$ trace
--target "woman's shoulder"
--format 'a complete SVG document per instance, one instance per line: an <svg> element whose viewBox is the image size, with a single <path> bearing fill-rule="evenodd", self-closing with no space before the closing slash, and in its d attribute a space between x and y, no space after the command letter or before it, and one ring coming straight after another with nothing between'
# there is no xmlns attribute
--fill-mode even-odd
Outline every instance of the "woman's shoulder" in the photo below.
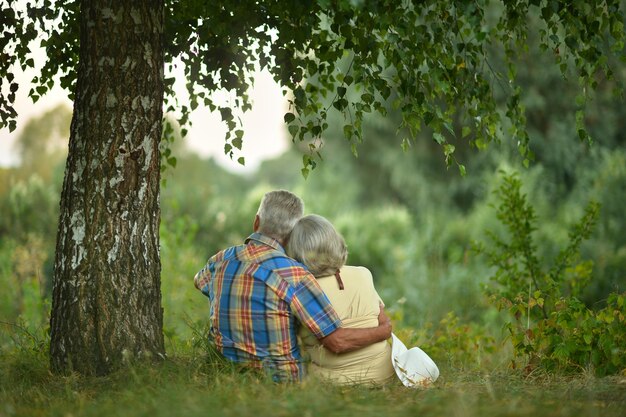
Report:
<svg viewBox="0 0 626 417"><path fill-rule="evenodd" d="M373 279L371 271L367 268L363 266L356 266L344 265L339 272L343 275L360 279L366 279L372 281Z"/></svg>
<svg viewBox="0 0 626 417"><path fill-rule="evenodd" d="M361 273L365 273L371 275L370 271L367 267L363 266L353 265L345 265L341 267L341 271L347 270L348 271L352 271Z"/></svg>

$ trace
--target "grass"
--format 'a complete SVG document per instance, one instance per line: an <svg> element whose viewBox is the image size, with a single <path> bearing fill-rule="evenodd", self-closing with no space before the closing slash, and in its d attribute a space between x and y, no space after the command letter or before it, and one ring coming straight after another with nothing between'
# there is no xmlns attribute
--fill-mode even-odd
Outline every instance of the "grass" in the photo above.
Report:
<svg viewBox="0 0 626 417"><path fill-rule="evenodd" d="M209 363L203 355L195 356L188 352L158 363L135 364L106 377L57 376L48 371L46 355L30 351L2 354L0 365L0 416L156 416L230 416L234 417L291 416L305 417L310 416L464 416L583 416L622 417L626 408L626 378L622 376L599 379L588 375L573 377L549 375L526 377L513 371L472 372L442 368L442 376L434 387L426 390L410 390L400 386L378 388L356 387L337 387L311 379L300 384L277 385L258 375L239 373L230 368Z"/></svg>

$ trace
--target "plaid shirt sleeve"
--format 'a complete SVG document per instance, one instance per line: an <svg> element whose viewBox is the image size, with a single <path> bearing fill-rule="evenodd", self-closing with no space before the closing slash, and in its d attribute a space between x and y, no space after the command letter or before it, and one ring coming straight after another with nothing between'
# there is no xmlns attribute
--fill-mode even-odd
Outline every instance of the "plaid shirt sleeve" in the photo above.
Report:
<svg viewBox="0 0 626 417"><path fill-rule="evenodd" d="M209 285L211 278L211 271L208 262L205 267L197 273L194 277L194 284L196 288L202 292L205 296L209 297Z"/></svg>
<svg viewBox="0 0 626 417"><path fill-rule="evenodd" d="M341 326L341 321L335 310L315 279L308 274L299 280L295 287L294 295L291 301L292 310L299 321L315 335L319 339L327 336Z"/></svg>

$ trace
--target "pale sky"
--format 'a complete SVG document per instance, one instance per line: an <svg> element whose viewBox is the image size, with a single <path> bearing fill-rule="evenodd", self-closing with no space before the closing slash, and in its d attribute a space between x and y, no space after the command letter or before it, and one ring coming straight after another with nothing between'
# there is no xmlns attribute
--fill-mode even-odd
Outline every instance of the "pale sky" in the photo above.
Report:
<svg viewBox="0 0 626 417"><path fill-rule="evenodd" d="M191 115L192 126L189 130L186 140L188 148L193 150L202 156L215 158L218 163L229 170L237 172L249 172L255 169L263 159L274 157L285 151L288 145L287 132L282 118L287 109L287 103L279 87L267 71L254 74L255 85L250 94L252 109L243 115L242 120L245 133L242 150L233 161L223 154L225 127L222 123L219 112L212 113L206 108L199 106ZM29 118L37 116L63 102L71 107L72 103L67 97L67 93L58 87L56 87L34 104L27 94L31 87L30 81L35 74L34 70L15 75L20 87L16 95L15 107L18 114L17 129L10 134L7 128L0 130L0 166L10 166L18 163L13 145ZM186 94L182 77L178 76L175 86L181 106L185 102ZM247 165L243 167L235 161L239 156L244 156ZM219 102L227 102L224 93L214 99ZM43 60L43 51L38 51L39 60Z"/></svg>

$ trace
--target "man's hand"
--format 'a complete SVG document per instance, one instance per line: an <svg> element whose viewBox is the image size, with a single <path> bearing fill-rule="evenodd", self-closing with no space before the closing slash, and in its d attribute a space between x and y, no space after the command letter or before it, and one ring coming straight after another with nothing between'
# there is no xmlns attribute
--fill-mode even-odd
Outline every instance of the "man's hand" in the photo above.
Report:
<svg viewBox="0 0 626 417"><path fill-rule="evenodd" d="M386 314L384 310L384 304L380 303L379 306L380 309L378 319L379 327L383 327L381 328L386 329L388 328L388 334L385 338L385 340L391 337L392 329L391 321L390 319Z"/></svg>

